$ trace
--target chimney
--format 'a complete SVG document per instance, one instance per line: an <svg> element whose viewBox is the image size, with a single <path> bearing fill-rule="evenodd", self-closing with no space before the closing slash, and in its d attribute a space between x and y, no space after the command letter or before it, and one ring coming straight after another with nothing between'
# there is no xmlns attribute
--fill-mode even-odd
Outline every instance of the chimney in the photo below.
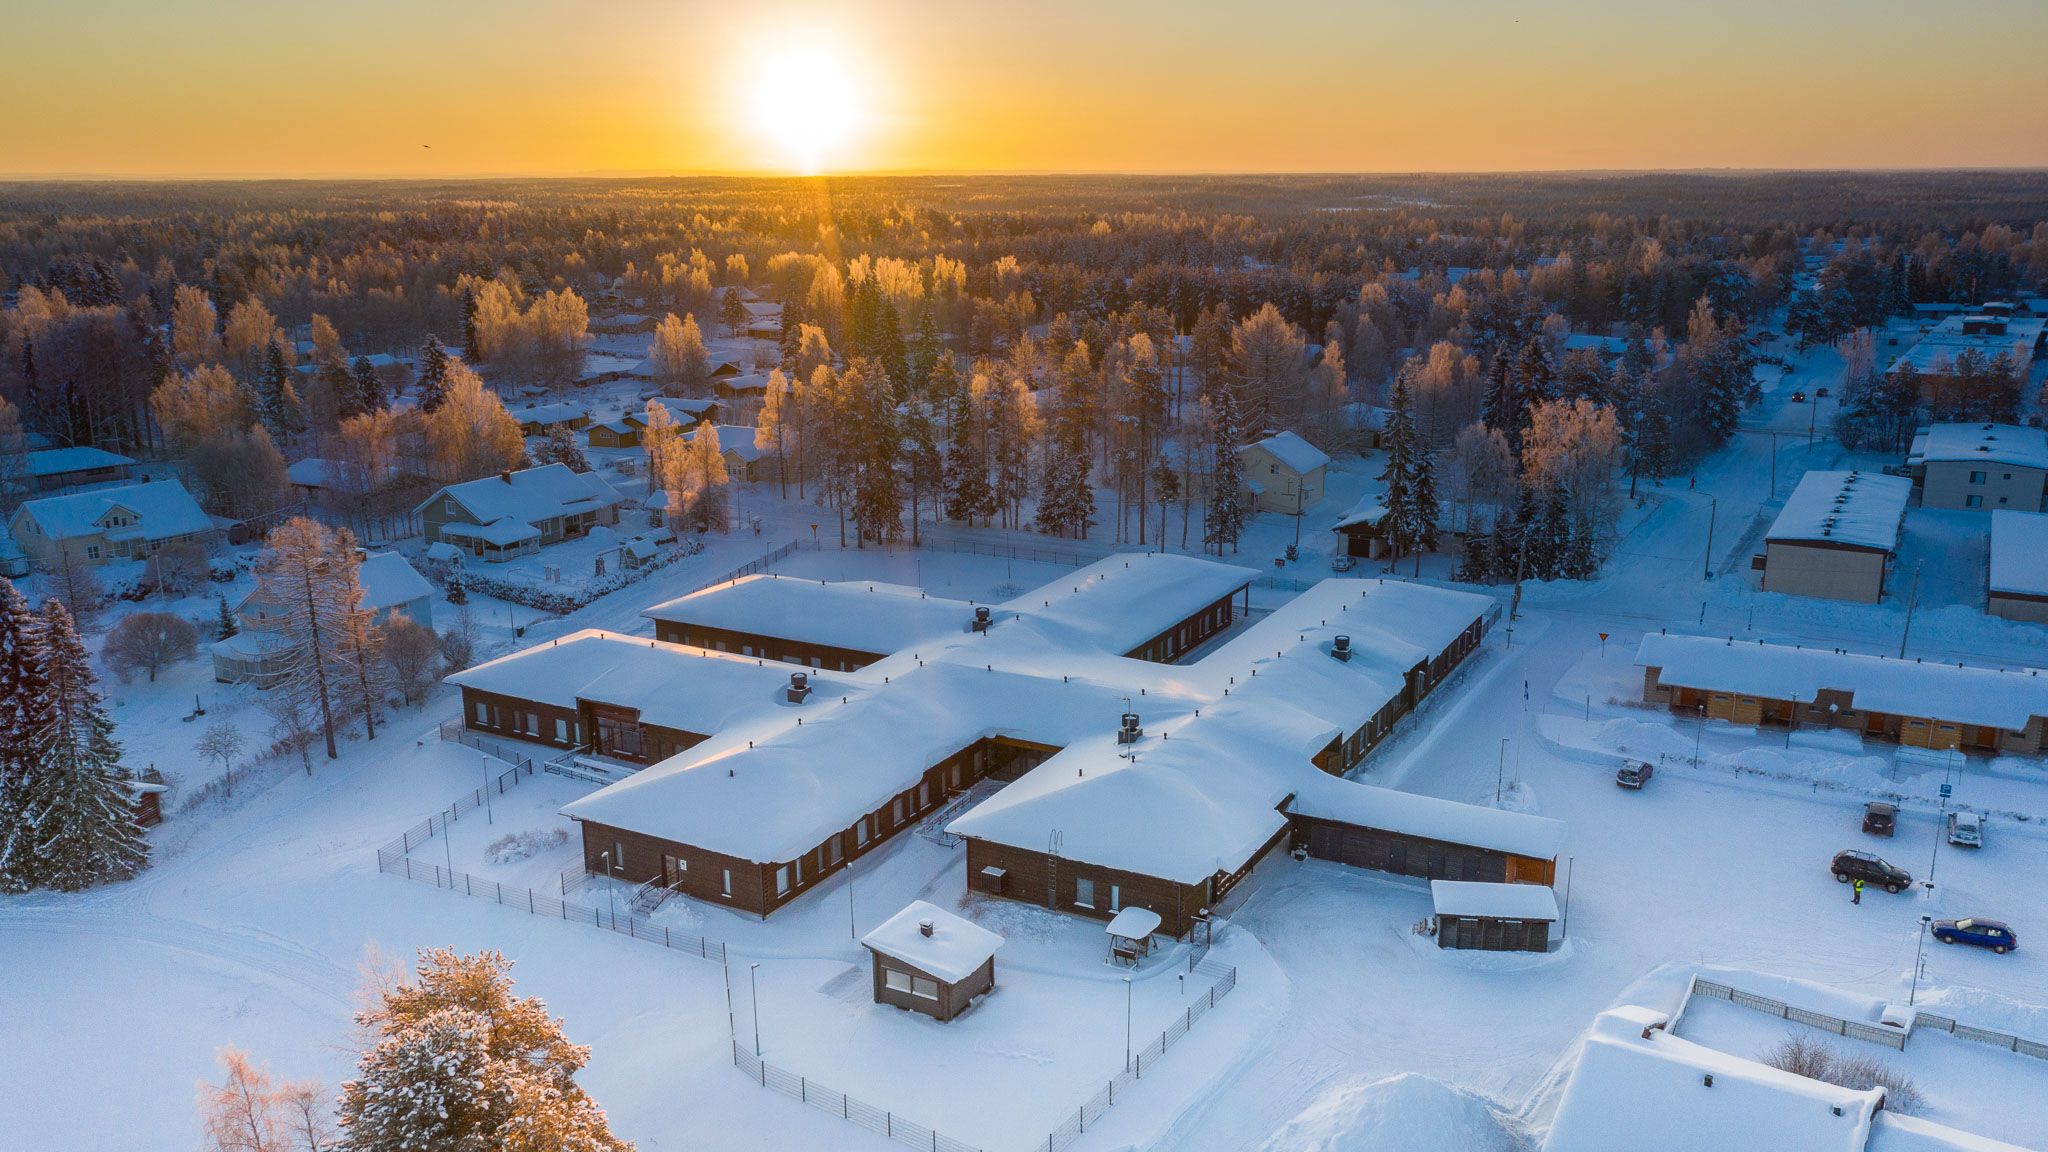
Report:
<svg viewBox="0 0 2048 1152"><path fill-rule="evenodd" d="M927 937L933 936L934 932L934 922L929 919L924 919L919 922L919 930L922 936Z"/></svg>
<svg viewBox="0 0 2048 1152"><path fill-rule="evenodd" d="M786 691L788 703L796 704L804 703L811 691L807 674L803 672L793 672L790 677L790 684Z"/></svg>
<svg viewBox="0 0 2048 1152"><path fill-rule="evenodd" d="M974 618L970 629L977 633L984 632L992 625L991 611L987 606L977 606L974 611Z"/></svg>
<svg viewBox="0 0 2048 1152"><path fill-rule="evenodd" d="M501 471L500 478L502 482L508 485L512 485L512 473L508 470Z"/></svg>
<svg viewBox="0 0 2048 1152"><path fill-rule="evenodd" d="M1139 724L1139 716L1134 713L1124 713L1121 718L1122 723L1117 736L1117 743L1121 745L1137 743L1142 736L1142 729Z"/></svg>
<svg viewBox="0 0 2048 1152"><path fill-rule="evenodd" d="M1346 635L1337 635L1334 639L1331 655L1341 662L1348 662L1353 654L1350 645L1350 637Z"/></svg>

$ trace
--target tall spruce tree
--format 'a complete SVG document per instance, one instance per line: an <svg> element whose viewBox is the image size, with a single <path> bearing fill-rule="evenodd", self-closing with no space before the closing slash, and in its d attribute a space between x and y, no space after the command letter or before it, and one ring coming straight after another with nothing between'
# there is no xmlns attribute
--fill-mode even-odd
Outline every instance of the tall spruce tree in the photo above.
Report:
<svg viewBox="0 0 2048 1152"><path fill-rule="evenodd" d="M920 311L918 322L907 348L908 373L912 390L920 392L929 391L932 383L931 377L935 366L942 360L950 361L950 355L931 309L928 305Z"/></svg>
<svg viewBox="0 0 2048 1152"><path fill-rule="evenodd" d="M1204 529L1204 545L1214 547L1219 555L1226 542L1235 553L1249 515L1243 504L1244 485L1241 458L1237 450L1243 437L1242 409L1233 387L1225 383L1213 390L1210 408L1213 442L1213 461Z"/></svg>
<svg viewBox="0 0 2048 1152"><path fill-rule="evenodd" d="M483 357L478 328L478 302L473 288L465 288L462 303L462 332L463 336L462 361L472 365L482 364Z"/></svg>
<svg viewBox="0 0 2048 1152"><path fill-rule="evenodd" d="M366 356L358 356L351 365L352 397L351 403L357 413L382 412L388 408L388 401L382 379Z"/></svg>
<svg viewBox="0 0 2048 1152"><path fill-rule="evenodd" d="M1410 370L1405 366L1395 383L1389 399L1390 408L1385 437L1387 463L1379 478L1387 485L1385 501L1387 510L1381 521L1382 532L1398 558L1411 552L1415 553L1418 576L1421 553L1435 548L1439 510L1434 485L1434 460L1415 422L1409 382Z"/></svg>
<svg viewBox="0 0 2048 1152"><path fill-rule="evenodd" d="M0 890L21 890L28 887L27 872L33 857L24 814L38 758L32 754L33 733L47 729L50 702L39 653L40 619L10 579L0 578Z"/></svg>
<svg viewBox="0 0 2048 1152"><path fill-rule="evenodd" d="M15 817L20 827L8 831L7 840L27 839L8 853L22 863L22 871L4 878L9 885L71 891L131 878L147 864L147 851L120 764L120 747L113 738L113 722L106 714L86 649L62 603L46 601L37 626L35 649L47 701L28 736L32 768Z"/></svg>
<svg viewBox="0 0 2048 1152"><path fill-rule="evenodd" d="M422 349L418 378L416 383L417 411L428 414L438 409L447 399L450 358L437 336L430 333Z"/></svg>
<svg viewBox="0 0 2048 1152"><path fill-rule="evenodd" d="M945 454L945 514L948 519L972 522L977 518L987 521L998 510L994 490L989 479L989 464L978 412L970 399L955 404L949 421L947 446Z"/></svg>
<svg viewBox="0 0 2048 1152"><path fill-rule="evenodd" d="M292 370L286 359L281 341L274 337L266 346L264 362L258 382L259 418L270 431L274 440L282 442L305 429L304 413L292 383Z"/></svg>
<svg viewBox="0 0 2048 1152"><path fill-rule="evenodd" d="M1076 341L1061 365L1061 384L1046 454L1037 519L1040 530L1062 535L1071 532L1084 539L1095 508L1090 476L1092 460L1089 438L1097 410L1094 380L1087 344Z"/></svg>
<svg viewBox="0 0 2048 1152"><path fill-rule="evenodd" d="M533 458L536 464L560 463L568 466L574 472L581 474L591 472L592 468L566 424L556 422L547 426L542 444L533 451Z"/></svg>

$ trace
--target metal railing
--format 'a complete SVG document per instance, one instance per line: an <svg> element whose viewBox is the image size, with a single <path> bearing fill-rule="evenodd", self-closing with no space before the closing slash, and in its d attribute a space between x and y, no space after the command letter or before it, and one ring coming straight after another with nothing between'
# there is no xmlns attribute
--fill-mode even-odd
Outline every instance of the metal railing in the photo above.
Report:
<svg viewBox="0 0 2048 1152"><path fill-rule="evenodd" d="M1213 961L1203 960L1192 965L1192 972L1215 978L1207 992L1201 995L1156 1038L1134 1053L1130 1066L1113 1076L1103 1087L1052 1130L1041 1144L1033 1146L1049 1152L1060 1152L1071 1145L1115 1103L1120 1093L1128 1093L1150 1064L1155 1063L1234 988L1237 980L1237 968Z"/></svg>
<svg viewBox="0 0 2048 1152"><path fill-rule="evenodd" d="M734 1065L761 1086L780 1093L828 1113L837 1112L841 1118L915 1149L924 1149L930 1152L981 1152L976 1147L809 1079L770 1064L735 1040L732 1044Z"/></svg>
<svg viewBox="0 0 2048 1152"><path fill-rule="evenodd" d="M2048 1045L2006 1033L1983 1029L1960 1023L1950 1018L1922 1011L1917 1014L1914 1028L1926 1027L1949 1033L1960 1038L2040 1059L2048 1060Z"/></svg>
<svg viewBox="0 0 2048 1152"><path fill-rule="evenodd" d="M1741 1007L1773 1015L1786 1020L1818 1028L1846 1037L1881 1044L1903 1052L1908 1037L1905 1029L1874 1025L1801 1009L1777 1000L1748 993L1735 988L1694 977L1687 998L1697 995L1726 1001Z"/></svg>

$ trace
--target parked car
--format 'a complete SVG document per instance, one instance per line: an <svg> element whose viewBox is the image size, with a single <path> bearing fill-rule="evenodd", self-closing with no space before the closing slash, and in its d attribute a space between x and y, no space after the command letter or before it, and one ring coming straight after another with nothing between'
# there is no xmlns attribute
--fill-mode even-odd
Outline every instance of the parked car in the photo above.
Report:
<svg viewBox="0 0 2048 1152"><path fill-rule="evenodd" d="M1351 571L1356 565L1355 558L1347 554L1333 556L1330 565L1332 571L1341 573Z"/></svg>
<svg viewBox="0 0 2048 1152"><path fill-rule="evenodd" d="M1846 850L1836 854L1831 865L1831 871L1838 882L1845 883L1858 879L1880 886L1890 893L1899 893L1912 884L1912 875L1905 870L1892 865L1874 854L1855 850Z"/></svg>
<svg viewBox="0 0 2048 1152"><path fill-rule="evenodd" d="M1897 813L1896 805L1884 802L1873 801L1866 804L1862 824L1862 831L1868 834L1889 837L1894 835Z"/></svg>
<svg viewBox="0 0 2048 1152"><path fill-rule="evenodd" d="M1652 777L1654 773L1653 765L1645 761L1629 759L1625 761L1616 774L1616 783L1621 787L1640 790Z"/></svg>
<svg viewBox="0 0 2048 1152"><path fill-rule="evenodd" d="M1790 398L1792 402L1805 402L1807 398L1805 392L1801 391L1795 391Z"/></svg>
<svg viewBox="0 0 2048 1152"><path fill-rule="evenodd" d="M1815 394L1817 398L1826 398L1830 396L1830 389L1824 386L1816 389Z"/></svg>
<svg viewBox="0 0 2048 1152"><path fill-rule="evenodd" d="M1982 846L1984 821L1980 814L1972 812L1955 812L1948 815L1947 840L1954 846L1977 848Z"/></svg>
<svg viewBox="0 0 2048 1152"><path fill-rule="evenodd" d="M1937 920L1932 923L1931 930L1936 940L1945 944L1965 944L1987 948L2000 955L2017 949L2017 936L2009 926L2001 922L1978 917L1970 917L1953 920Z"/></svg>

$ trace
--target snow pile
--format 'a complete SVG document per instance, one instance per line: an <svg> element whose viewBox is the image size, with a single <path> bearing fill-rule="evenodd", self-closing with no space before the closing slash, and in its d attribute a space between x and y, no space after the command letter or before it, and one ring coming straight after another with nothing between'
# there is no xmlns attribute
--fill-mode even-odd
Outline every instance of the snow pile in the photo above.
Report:
<svg viewBox="0 0 2048 1152"><path fill-rule="evenodd" d="M1261 1152L1524 1152L1533 1146L1483 1098L1415 1073L1404 1073L1383 1080L1331 1089L1274 1133L1261 1147Z"/></svg>
<svg viewBox="0 0 2048 1152"><path fill-rule="evenodd" d="M509 834L494 841L486 847L486 857L490 863L502 865L516 863L567 843L567 831L557 828L549 831L533 830Z"/></svg>

